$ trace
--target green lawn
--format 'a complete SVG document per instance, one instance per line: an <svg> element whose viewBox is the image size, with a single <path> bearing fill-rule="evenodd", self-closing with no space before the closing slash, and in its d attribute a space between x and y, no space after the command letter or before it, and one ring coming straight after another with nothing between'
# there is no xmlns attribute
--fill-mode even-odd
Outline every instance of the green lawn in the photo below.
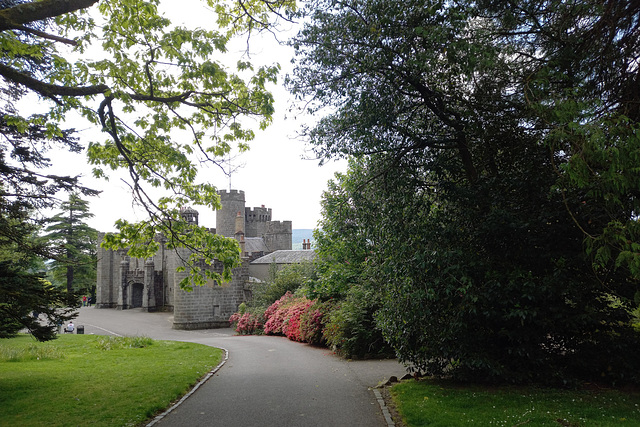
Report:
<svg viewBox="0 0 640 427"><path fill-rule="evenodd" d="M527 387L497 387L463 386L445 382L424 379L418 382L412 380L403 382L392 387L390 391L396 407L408 427L427 426L437 426L448 427L473 425L484 426L624 426L640 426L640 390L629 391L592 388L581 390L564 390Z"/></svg>
<svg viewBox="0 0 640 427"><path fill-rule="evenodd" d="M122 339L89 335L63 335L56 340L46 343L37 343L29 336L0 340L0 426L66 426L73 425L116 426L137 425L167 407L221 361L222 350L197 344L169 341L159 341L138 337Z"/></svg>

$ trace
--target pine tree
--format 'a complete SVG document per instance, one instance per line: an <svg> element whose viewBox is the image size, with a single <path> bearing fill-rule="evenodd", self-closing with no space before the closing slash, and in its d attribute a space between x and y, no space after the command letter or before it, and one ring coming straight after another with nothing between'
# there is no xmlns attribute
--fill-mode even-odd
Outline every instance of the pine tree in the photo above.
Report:
<svg viewBox="0 0 640 427"><path fill-rule="evenodd" d="M68 201L62 203L60 207L61 212L57 214L48 220L49 225L46 229L47 234L43 237L51 246L55 248L54 253L55 257L49 266L55 283L66 283L67 292L91 290L95 288L96 278L96 266L97 258L96 251L97 231L86 224L86 220L94 216L89 210L88 202L82 199L76 194L70 194Z"/></svg>

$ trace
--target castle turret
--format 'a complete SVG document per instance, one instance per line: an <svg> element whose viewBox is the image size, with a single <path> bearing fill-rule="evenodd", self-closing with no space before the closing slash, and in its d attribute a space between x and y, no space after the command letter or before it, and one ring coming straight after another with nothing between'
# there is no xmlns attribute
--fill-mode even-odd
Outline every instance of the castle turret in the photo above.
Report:
<svg viewBox="0 0 640 427"><path fill-rule="evenodd" d="M190 207L185 207L187 208L182 208L180 209L180 213L182 217L187 223L192 224L198 225L199 223L198 217L199 215L198 211Z"/></svg>
<svg viewBox="0 0 640 427"><path fill-rule="evenodd" d="M236 216L238 212L245 212L245 195L244 191L230 190L231 191L220 190L218 193L221 199L221 203L222 207L216 213L216 232L220 235L233 238L235 236L236 226Z"/></svg>
<svg viewBox="0 0 640 427"><path fill-rule="evenodd" d="M262 205L261 207L247 208L245 210L245 229L244 229L246 237L264 237L267 231L267 224L272 218L272 209Z"/></svg>

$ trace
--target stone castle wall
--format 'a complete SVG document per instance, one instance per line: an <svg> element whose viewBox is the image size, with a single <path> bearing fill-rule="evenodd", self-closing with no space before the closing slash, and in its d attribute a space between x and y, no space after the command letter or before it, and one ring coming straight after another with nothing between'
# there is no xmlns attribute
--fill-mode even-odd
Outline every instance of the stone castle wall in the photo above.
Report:
<svg viewBox="0 0 640 427"><path fill-rule="evenodd" d="M233 270L233 278L231 282L220 285L212 283L207 286L194 287L192 291L188 292L179 289L179 281L186 277L187 272L177 273L175 287L174 321L173 328L184 330L214 328L224 328L229 327L229 317L236 312L240 303L245 301L245 288L248 275L248 266L244 265Z"/></svg>
<svg viewBox="0 0 640 427"><path fill-rule="evenodd" d="M270 221L267 225L266 233L264 237L265 243L269 251L273 252L277 250L292 250L292 221Z"/></svg>

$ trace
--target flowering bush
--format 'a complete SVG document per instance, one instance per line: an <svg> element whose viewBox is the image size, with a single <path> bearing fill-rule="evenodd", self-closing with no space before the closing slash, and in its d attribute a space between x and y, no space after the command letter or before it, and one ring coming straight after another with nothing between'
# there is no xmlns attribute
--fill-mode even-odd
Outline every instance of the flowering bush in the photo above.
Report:
<svg viewBox="0 0 640 427"><path fill-rule="evenodd" d="M288 308L285 321L282 328L282 331L287 338L294 341L304 342L303 335L301 328L301 318L314 304L316 302L303 297L295 300Z"/></svg>
<svg viewBox="0 0 640 427"><path fill-rule="evenodd" d="M285 295L268 307L264 314L265 321L264 330L265 334L283 334L282 327L284 323L287 312L287 308L294 298L293 294L288 291Z"/></svg>
<svg viewBox="0 0 640 427"><path fill-rule="evenodd" d="M264 315L260 312L248 311L246 306L243 302L239 307L239 311L231 316L229 320L232 326L237 333L250 335L251 334L258 334L262 333L264 321Z"/></svg>
<svg viewBox="0 0 640 427"><path fill-rule="evenodd" d="M288 338L295 341L304 341L301 329L301 318L315 302L304 297L295 297L289 292L265 310L265 333L270 334L283 334Z"/></svg>
<svg viewBox="0 0 640 427"><path fill-rule="evenodd" d="M323 332L328 319L328 314L335 308L335 302L331 300L323 303L316 303L302 314L300 321L301 337L303 341L312 344L325 344L326 342L323 336Z"/></svg>
<svg viewBox="0 0 640 427"><path fill-rule="evenodd" d="M235 313L231 316L229 320L235 329L236 332L240 334L246 334L248 335L262 333L263 323L262 315L258 315L248 312L243 313L245 314Z"/></svg>

